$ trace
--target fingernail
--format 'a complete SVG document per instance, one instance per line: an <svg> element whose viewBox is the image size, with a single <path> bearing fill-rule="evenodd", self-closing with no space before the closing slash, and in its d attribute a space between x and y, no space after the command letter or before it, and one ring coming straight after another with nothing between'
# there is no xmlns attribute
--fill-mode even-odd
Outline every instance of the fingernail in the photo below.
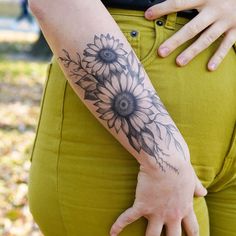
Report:
<svg viewBox="0 0 236 236"><path fill-rule="evenodd" d="M145 17L151 19L153 15L152 11L153 10L149 9L145 12Z"/></svg>
<svg viewBox="0 0 236 236"><path fill-rule="evenodd" d="M188 62L186 58L182 56L181 56L178 58L177 59L178 64L182 66L187 64L187 62Z"/></svg>
<svg viewBox="0 0 236 236"><path fill-rule="evenodd" d="M162 56L167 56L168 55L170 51L169 48L165 47L160 47L159 50L159 54Z"/></svg>
<svg viewBox="0 0 236 236"><path fill-rule="evenodd" d="M210 71L211 70L215 70L217 68L217 64L215 63L210 63L209 66Z"/></svg>

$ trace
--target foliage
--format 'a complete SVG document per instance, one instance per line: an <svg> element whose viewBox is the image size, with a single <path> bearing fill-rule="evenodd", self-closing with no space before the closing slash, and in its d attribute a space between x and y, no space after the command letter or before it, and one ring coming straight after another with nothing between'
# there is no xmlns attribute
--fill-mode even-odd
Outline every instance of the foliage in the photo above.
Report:
<svg viewBox="0 0 236 236"><path fill-rule="evenodd" d="M41 236L37 226L34 222L29 211L27 195L28 185L27 187L30 164L30 153L39 112L39 108L47 64L46 62L40 62L14 61L6 60L3 56L0 60L0 149L0 235L5 236Z"/></svg>

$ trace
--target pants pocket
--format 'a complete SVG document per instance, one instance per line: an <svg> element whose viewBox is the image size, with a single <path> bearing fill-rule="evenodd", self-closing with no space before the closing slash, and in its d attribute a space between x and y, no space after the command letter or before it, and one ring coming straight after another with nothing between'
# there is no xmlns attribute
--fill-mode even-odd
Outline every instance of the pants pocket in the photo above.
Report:
<svg viewBox="0 0 236 236"><path fill-rule="evenodd" d="M229 149L225 158L225 160L222 168L220 172L215 178L211 186L210 190L214 192L219 191L225 188L230 186L232 184L236 185L236 123L234 129Z"/></svg>
<svg viewBox="0 0 236 236"><path fill-rule="evenodd" d="M114 13L112 11L110 12L113 18L114 19L125 36L127 40L135 52L141 63L144 65L148 62L149 64L149 59L151 58L155 58L157 54L156 52L157 46L160 37L157 37L157 27L154 21L149 21L145 20L143 16L135 16L131 14L133 13L128 11L130 10L126 10L126 12L123 11L119 13L118 12Z"/></svg>

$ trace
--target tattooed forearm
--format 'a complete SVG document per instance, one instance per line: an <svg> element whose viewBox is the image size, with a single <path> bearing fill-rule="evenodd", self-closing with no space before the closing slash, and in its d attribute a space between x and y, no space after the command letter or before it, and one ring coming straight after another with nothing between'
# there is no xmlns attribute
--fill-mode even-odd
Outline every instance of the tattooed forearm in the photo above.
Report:
<svg viewBox="0 0 236 236"><path fill-rule="evenodd" d="M108 34L102 36L95 36L93 43L88 44L83 54L83 58L77 53L76 59L72 58L70 54L64 49L64 56L58 57L64 65L69 70L70 76L74 78L75 83L84 90L84 99L91 101L93 105L97 107L96 111L99 115L99 118L107 122L108 127L118 132L123 132L126 136L131 146L138 152L142 150L154 158L158 164L162 171L166 171L166 166L177 173L179 170L168 162L168 152L159 147L160 142L164 142L167 150L169 149L170 145L174 145L177 151L181 152L184 158L184 152L180 142L175 137L178 131L177 127L170 123L163 122L161 118L170 116L153 88L147 88L144 83L145 75L144 70L136 58L133 52L126 52L123 48L123 44L118 40Z"/></svg>

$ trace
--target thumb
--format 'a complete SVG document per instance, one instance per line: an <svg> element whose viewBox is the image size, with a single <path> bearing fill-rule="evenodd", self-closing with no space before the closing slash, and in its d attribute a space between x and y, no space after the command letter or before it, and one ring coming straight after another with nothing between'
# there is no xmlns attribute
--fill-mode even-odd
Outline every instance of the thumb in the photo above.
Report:
<svg viewBox="0 0 236 236"><path fill-rule="evenodd" d="M201 197L206 196L207 192L206 188L204 187L196 175L196 182L194 194L196 197Z"/></svg>
<svg viewBox="0 0 236 236"><path fill-rule="evenodd" d="M112 226L110 232L110 236L116 236L129 224L130 224L138 219L142 216L140 212L137 211L134 207L130 207L124 212L120 215Z"/></svg>

